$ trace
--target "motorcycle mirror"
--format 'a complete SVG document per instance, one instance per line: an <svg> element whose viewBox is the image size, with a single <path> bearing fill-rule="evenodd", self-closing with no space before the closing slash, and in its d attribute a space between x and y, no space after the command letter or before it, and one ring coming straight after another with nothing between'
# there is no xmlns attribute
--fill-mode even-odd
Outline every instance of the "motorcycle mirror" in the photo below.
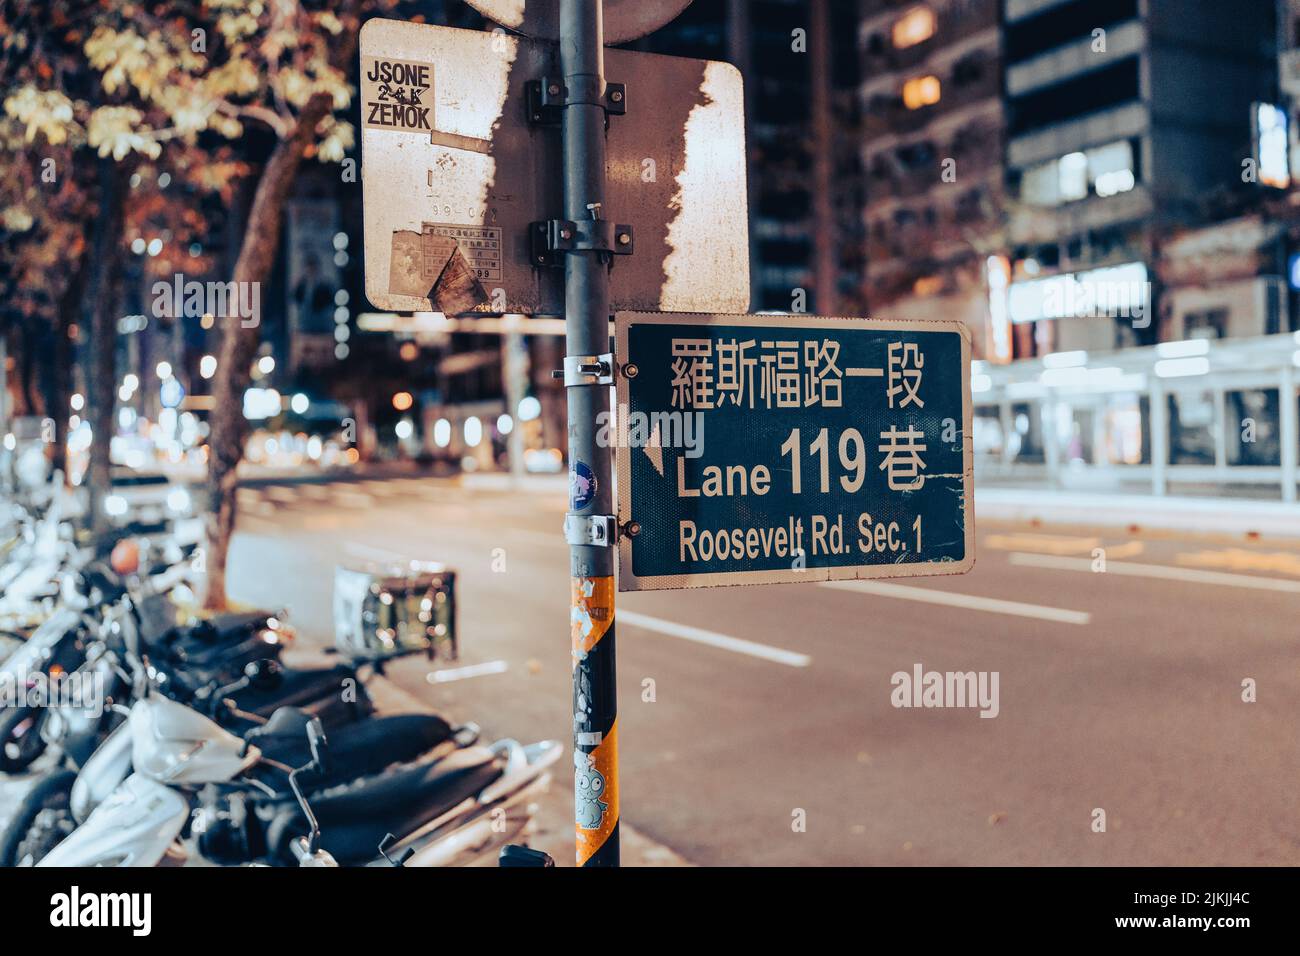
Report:
<svg viewBox="0 0 1300 956"><path fill-rule="evenodd" d="M244 669L244 674L252 688L259 690L270 690L278 686L282 677L282 669L278 661L270 659L260 659L248 663Z"/></svg>
<svg viewBox="0 0 1300 956"><path fill-rule="evenodd" d="M416 853L415 849L408 847L394 858L389 855L388 851L391 846L397 842L396 836L389 831L379 845L379 851L384 860L394 867L403 867L408 860Z"/></svg>
<svg viewBox="0 0 1300 956"><path fill-rule="evenodd" d="M318 772L323 774L328 772L327 757L328 742L319 717L313 717L307 726L307 735L314 766Z"/></svg>

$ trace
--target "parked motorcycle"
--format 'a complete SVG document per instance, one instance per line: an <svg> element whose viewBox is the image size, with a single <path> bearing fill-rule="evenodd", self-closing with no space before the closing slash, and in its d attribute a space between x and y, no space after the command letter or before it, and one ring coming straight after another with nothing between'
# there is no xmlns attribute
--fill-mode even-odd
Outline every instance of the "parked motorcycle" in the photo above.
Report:
<svg viewBox="0 0 1300 956"><path fill-rule="evenodd" d="M278 657L289 634L276 615L266 612L226 616L179 626L174 623L175 609L166 594L184 578L185 568L179 565L130 587L107 568L94 565L66 578L62 603L29 639L0 666L0 690L13 696L0 711L0 771L12 774L25 770L51 745L59 746L75 766L87 759L114 721L104 719L104 708L122 700L128 689L113 652L125 641L135 642L150 656L166 694L184 699L200 699L208 692L237 678L246 662ZM59 682L92 690L96 700L70 701L44 700ZM261 704L266 713L287 700L272 698ZM319 684L306 689L322 695L328 692ZM154 622L143 612L152 607Z"/></svg>
<svg viewBox="0 0 1300 956"><path fill-rule="evenodd" d="M332 728L359 722L375 709L365 688L367 675L394 657L431 652L433 644L411 641L397 649L385 648L360 658L365 649L347 644L353 656L337 664L300 668L280 667L275 636L284 630L263 615L227 616L223 619L237 634L242 627L258 625L259 639L268 640L277 653L253 652L217 665L223 674L232 660L248 660L241 675L222 683L200 667L207 657L189 644L216 639L209 633L144 640L134 611L148 602L122 597L111 624L103 628L116 638L89 655L85 667L109 667L115 704L96 723L75 712L53 711L42 728L52 744L51 732L59 731L60 770L42 779L25 797L0 838L0 866L38 858L91 814L132 771L132 740L117 711L126 712L122 703L151 694L176 699L230 732L261 738L263 750L271 743L280 763L301 764L302 722L316 717ZM348 738L347 774L334 783L379 770L393 762L416 759L453 736L451 728L438 716L415 715L370 721ZM460 730L456 739L461 746L472 743L467 730ZM287 756L281 751L294 745L300 750ZM202 674L208 675L197 689L193 686ZM206 621L216 635L222 628ZM216 641L219 648L231 642Z"/></svg>
<svg viewBox="0 0 1300 956"><path fill-rule="evenodd" d="M381 857L380 846L389 831L400 833L403 847L432 853L436 844L499 809L502 815L550 781L547 768L559 758L559 745L548 741L528 749L505 741L490 748L459 745L455 732L432 716L382 717L338 729L329 762L315 761L305 779L291 775L288 760L301 760L301 726L312 720L290 710L272 717L260 734L239 738L192 708L152 692L134 703L126 726L132 771L84 822L35 864L43 866L147 866L184 861L194 850L218 863L300 863L304 835L319 833L314 844L342 864L370 862ZM375 768L385 761L396 762L396 769L374 775ZM310 791L314 813L304 811L302 797ZM338 777L355 775L368 774L339 785ZM419 748L426 753L412 764L406 764Z"/></svg>

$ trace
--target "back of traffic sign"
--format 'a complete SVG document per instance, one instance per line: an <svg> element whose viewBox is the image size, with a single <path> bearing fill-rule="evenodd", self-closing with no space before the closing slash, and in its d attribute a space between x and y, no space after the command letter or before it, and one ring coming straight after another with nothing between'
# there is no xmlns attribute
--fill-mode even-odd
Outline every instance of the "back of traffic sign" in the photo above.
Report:
<svg viewBox="0 0 1300 956"><path fill-rule="evenodd" d="M670 22L690 4L691 0L603 0L604 18L604 43L615 44L637 39ZM559 0L467 0L470 6L495 22L533 38L558 41L560 35Z"/></svg>
<svg viewBox="0 0 1300 956"><path fill-rule="evenodd" d="M362 29L362 167L367 298L380 310L473 313L563 314L563 257L547 253L547 222L563 221L560 132L551 103L563 101L556 45L504 35L372 18ZM609 49L605 63L613 84L608 136L606 207L595 217L630 227L616 231L630 255L615 255L610 281L612 308L665 311L745 311L749 303L749 271L742 81L734 67L718 62Z"/></svg>

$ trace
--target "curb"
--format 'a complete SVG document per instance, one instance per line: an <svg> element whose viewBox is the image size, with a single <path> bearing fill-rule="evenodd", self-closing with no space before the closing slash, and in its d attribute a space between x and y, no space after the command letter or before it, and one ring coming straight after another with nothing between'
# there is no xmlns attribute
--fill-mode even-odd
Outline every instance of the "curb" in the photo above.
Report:
<svg viewBox="0 0 1300 956"><path fill-rule="evenodd" d="M1166 497L1047 491L977 486L975 493L976 519L1082 525L1119 528L1132 531L1164 530L1264 538L1300 539L1300 505L1270 501L1235 501L1211 498Z"/></svg>

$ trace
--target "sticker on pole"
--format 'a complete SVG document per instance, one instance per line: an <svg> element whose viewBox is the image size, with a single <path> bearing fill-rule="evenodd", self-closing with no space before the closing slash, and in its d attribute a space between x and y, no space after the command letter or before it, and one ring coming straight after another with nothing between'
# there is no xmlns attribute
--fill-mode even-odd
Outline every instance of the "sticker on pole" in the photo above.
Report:
<svg viewBox="0 0 1300 956"><path fill-rule="evenodd" d="M621 591L963 573L973 566L974 550L969 333L958 321L895 321L805 316L619 313L616 317L618 376L616 413L596 436L617 446Z"/></svg>
<svg viewBox="0 0 1300 956"><path fill-rule="evenodd" d="M560 97L558 44L507 35L374 18L361 28L361 140L366 298L378 309L395 312L441 312L448 315L491 314L563 315L564 307L563 252L550 248L546 223L564 219L560 107L543 103L540 95ZM627 227L629 254L615 256L610 273L611 308L665 311L744 311L749 305L749 249L742 79L735 67L719 62L610 49L605 55L607 77L620 97L608 127L604 218Z"/></svg>

